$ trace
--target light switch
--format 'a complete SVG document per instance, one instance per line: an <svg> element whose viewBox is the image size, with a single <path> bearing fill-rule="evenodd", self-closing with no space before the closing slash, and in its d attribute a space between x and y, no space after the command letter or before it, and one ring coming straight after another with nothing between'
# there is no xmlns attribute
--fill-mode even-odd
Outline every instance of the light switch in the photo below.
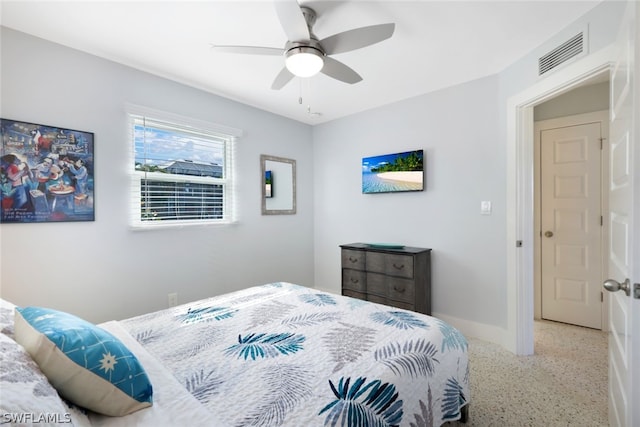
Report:
<svg viewBox="0 0 640 427"><path fill-rule="evenodd" d="M491 202L489 201L481 201L480 212L483 215L490 215L491 213Z"/></svg>

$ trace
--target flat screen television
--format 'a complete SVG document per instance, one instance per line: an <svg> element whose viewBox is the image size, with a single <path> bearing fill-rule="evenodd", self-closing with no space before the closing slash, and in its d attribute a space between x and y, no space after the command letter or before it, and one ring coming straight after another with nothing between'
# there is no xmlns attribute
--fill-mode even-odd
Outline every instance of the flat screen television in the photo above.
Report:
<svg viewBox="0 0 640 427"><path fill-rule="evenodd" d="M379 193L424 191L424 150L415 150L411 151L367 157L362 159L362 194Z"/></svg>

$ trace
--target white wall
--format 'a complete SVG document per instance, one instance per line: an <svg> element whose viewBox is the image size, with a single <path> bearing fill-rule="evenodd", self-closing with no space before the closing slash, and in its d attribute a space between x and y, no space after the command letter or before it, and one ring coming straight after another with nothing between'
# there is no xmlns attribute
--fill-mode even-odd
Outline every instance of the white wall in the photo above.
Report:
<svg viewBox="0 0 640 427"><path fill-rule="evenodd" d="M69 311L94 322L122 318L166 307L168 292L178 292L180 301L184 302L273 281L285 280L313 287L313 173L311 127L293 121L108 61L8 29L1 28L1 117L95 132L95 172L96 222L70 223L0 224L0 296L18 304L43 305ZM125 103L132 103L244 130L245 135L237 144L237 161L239 222L231 226L188 227L180 229L133 231L128 227L129 149ZM297 159L297 215L261 216L260 153Z"/></svg>
<svg viewBox="0 0 640 427"><path fill-rule="evenodd" d="M504 255L505 225L504 157L496 121L498 112L498 79L494 76L397 103L314 127L315 194L315 287L339 292L341 280L339 244L357 242L386 242L432 248L432 311L492 325L505 325L506 313L500 309L506 302ZM361 194L361 160L365 157L414 149L425 149L426 187L424 192L410 193ZM493 215L480 215L480 204L482 200L492 201Z"/></svg>

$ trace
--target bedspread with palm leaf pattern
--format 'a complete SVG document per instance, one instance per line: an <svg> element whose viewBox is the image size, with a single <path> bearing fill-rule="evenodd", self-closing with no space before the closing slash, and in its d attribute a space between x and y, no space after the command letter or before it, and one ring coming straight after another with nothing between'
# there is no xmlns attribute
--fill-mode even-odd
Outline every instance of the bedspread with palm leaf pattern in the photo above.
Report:
<svg viewBox="0 0 640 427"><path fill-rule="evenodd" d="M212 414L212 425L237 426L438 426L446 421L460 418L462 407L469 402L469 371L466 340L459 331L437 318L395 308L322 292L317 290L282 282L256 287L137 317L120 322L143 347L162 362L173 374Z"/></svg>

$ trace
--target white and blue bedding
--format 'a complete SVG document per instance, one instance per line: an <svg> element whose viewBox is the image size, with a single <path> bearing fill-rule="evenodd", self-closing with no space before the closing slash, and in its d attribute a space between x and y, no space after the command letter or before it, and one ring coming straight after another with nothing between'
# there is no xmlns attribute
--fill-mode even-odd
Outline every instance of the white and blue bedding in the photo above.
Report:
<svg viewBox="0 0 640 427"><path fill-rule="evenodd" d="M184 390L176 390L176 396L186 391L202 406L198 410L198 417L211 416L205 425L238 426L438 426L447 421L459 419L463 407L469 403L469 371L466 340L459 331L439 319L413 312L327 293L287 283L272 283L113 323L111 330L125 329L150 356L151 361L172 374L163 373L167 383L181 384ZM132 415L144 418L146 409ZM158 395L160 384L154 384L154 394Z"/></svg>

